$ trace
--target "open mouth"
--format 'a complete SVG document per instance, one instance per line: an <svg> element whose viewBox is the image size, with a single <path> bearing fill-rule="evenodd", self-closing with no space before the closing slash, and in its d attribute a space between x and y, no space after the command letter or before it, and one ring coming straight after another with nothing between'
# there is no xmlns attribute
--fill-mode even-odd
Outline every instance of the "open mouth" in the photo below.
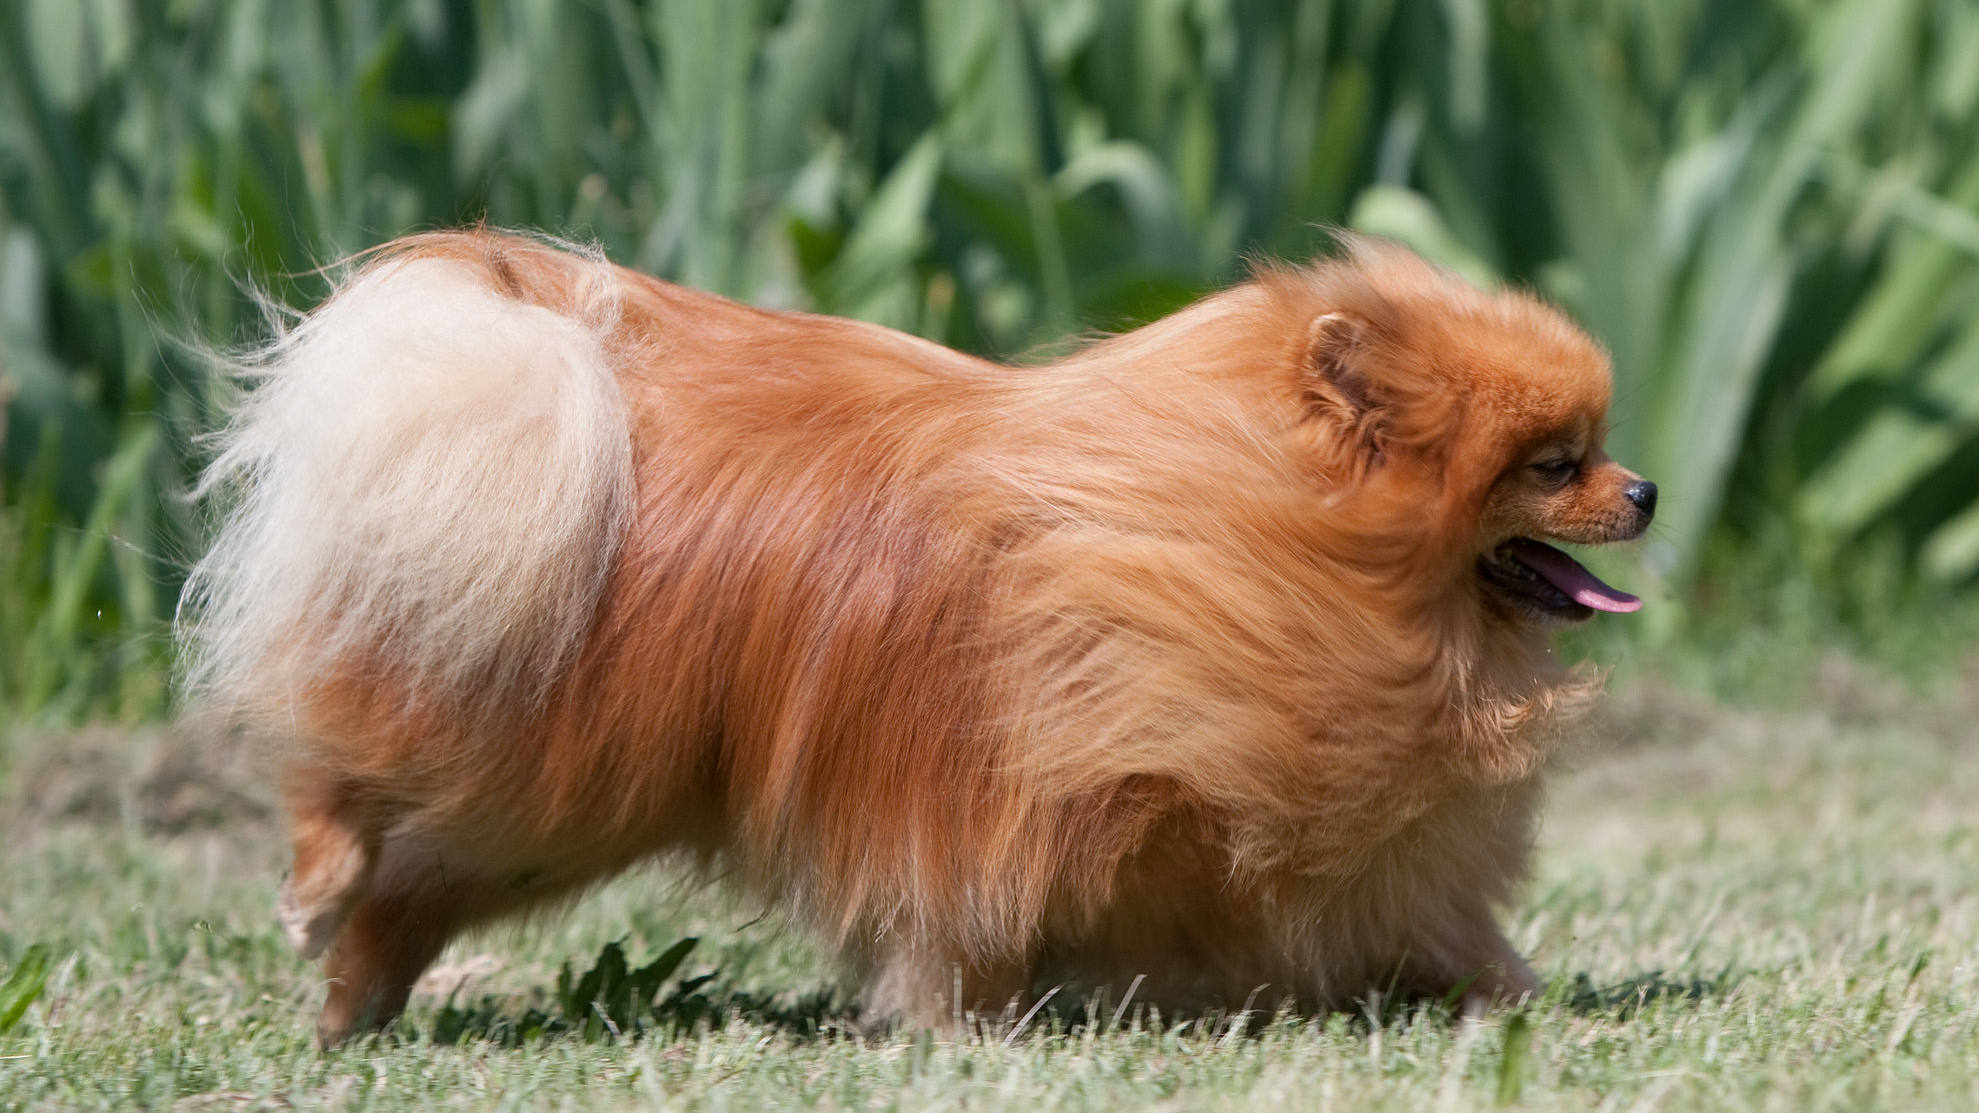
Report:
<svg viewBox="0 0 1979 1113"><path fill-rule="evenodd" d="M1557 548L1529 538L1515 537L1500 544L1492 553L1480 559L1478 568L1482 578L1517 606L1539 616L1569 621L1583 621L1598 611L1624 613L1640 610L1642 600L1606 584L1566 553Z"/></svg>

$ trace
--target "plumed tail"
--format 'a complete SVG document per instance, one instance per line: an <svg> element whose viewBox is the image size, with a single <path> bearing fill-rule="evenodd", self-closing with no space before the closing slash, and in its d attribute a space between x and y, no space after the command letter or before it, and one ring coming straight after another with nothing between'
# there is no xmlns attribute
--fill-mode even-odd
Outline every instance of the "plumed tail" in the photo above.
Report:
<svg viewBox="0 0 1979 1113"><path fill-rule="evenodd" d="M233 369L252 386L222 432L199 494L223 506L214 545L191 574L179 621L188 685L194 695L246 716L289 716L326 687L389 681L387 696L461 712L491 696L534 700L567 668L583 640L624 529L633 486L628 423L613 364L618 290L610 264L589 255L483 233L414 239L360 268L324 305Z"/></svg>

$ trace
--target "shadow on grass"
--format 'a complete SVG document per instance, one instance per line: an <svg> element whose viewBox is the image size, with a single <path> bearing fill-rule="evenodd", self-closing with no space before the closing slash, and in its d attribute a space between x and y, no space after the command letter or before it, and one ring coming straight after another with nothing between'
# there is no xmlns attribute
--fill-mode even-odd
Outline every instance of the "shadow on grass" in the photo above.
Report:
<svg viewBox="0 0 1979 1113"><path fill-rule="evenodd" d="M508 1048L555 1037L599 1043L652 1038L671 1041L704 1025L720 1025L732 1019L775 1029L797 1038L869 1038L888 1034L890 1026L867 1027L832 987L793 997L783 994L761 996L718 982L719 972L672 980L698 940L684 938L644 967L631 967L619 942L605 945L591 969L579 975L565 962L553 991L539 991L534 1002L522 1006L512 997L485 996L469 1006L449 1001L433 1015L425 1032L412 1022L399 1023L396 1038L446 1044L485 1042ZM1168 1017L1107 1007L1104 992L1089 999L1043 1000L1019 1017L1014 1006L1003 1014L973 1017L970 1024L983 1039L1011 1040L1027 1033L1069 1035L1097 1022L1103 1031L1152 1025L1168 1032L1218 1038L1252 1036L1285 1018L1325 1016L1285 1004ZM1602 986L1580 972L1568 983L1556 982L1534 1006L1563 1008L1583 1017L1599 1015L1626 1022L1654 1003L1697 1002L1729 993L1739 979L1729 969L1713 978L1672 979L1657 970ZM1420 1022L1456 1023L1455 992L1443 999L1381 994L1344 1014L1349 1031Z"/></svg>
<svg viewBox="0 0 1979 1113"><path fill-rule="evenodd" d="M1493 1015L1516 1016L1559 1009L1584 1017L1602 1016L1622 1023L1632 1020L1652 1004L1696 1002L1725 995L1735 987L1740 978L1729 969L1711 978L1680 979L1667 977L1662 970L1654 970L1601 986L1584 973L1575 973L1570 981L1555 980L1537 999L1518 1006L1499 1006ZM1356 1009L1344 1013L1348 1030L1362 1033L1423 1022L1457 1024L1463 1019L1458 1002L1463 985L1440 998L1409 993L1378 994L1358 1002Z"/></svg>
<svg viewBox="0 0 1979 1113"><path fill-rule="evenodd" d="M1723 996L1736 986L1740 978L1729 969L1712 978L1673 979L1666 977L1662 971L1655 970L1605 986L1598 986L1584 973L1575 973L1572 985L1553 992L1565 1007L1580 1015L1606 1015L1618 1020L1628 1020L1653 1003L1696 1001Z"/></svg>
<svg viewBox="0 0 1979 1113"><path fill-rule="evenodd" d="M698 941L692 938L681 940L644 967L631 967L619 942L605 945L591 969L579 975L565 962L553 990L536 994L536 1001L523 1006L512 998L488 996L465 1006L450 1000L431 1017L424 1032L416 1022L401 1021L394 1032L403 1041L427 1038L438 1045L480 1041L510 1048L548 1038L575 1038L598 1043L654 1038L671 1040L702 1025L716 1025L735 1017L806 1038L846 1031L846 1011L836 1000L836 991L828 988L792 999L781 994L763 998L719 982L719 971L669 982Z"/></svg>

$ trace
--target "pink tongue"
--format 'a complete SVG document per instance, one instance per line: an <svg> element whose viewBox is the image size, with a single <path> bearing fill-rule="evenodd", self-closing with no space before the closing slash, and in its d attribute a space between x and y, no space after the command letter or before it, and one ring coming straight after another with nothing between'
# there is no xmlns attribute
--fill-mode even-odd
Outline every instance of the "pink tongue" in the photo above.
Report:
<svg viewBox="0 0 1979 1113"><path fill-rule="evenodd" d="M1512 556L1549 581L1562 592L1584 606L1607 612L1626 613L1639 610L1643 604L1638 597L1622 592L1606 584L1565 553L1551 546L1521 538L1515 538L1509 544Z"/></svg>

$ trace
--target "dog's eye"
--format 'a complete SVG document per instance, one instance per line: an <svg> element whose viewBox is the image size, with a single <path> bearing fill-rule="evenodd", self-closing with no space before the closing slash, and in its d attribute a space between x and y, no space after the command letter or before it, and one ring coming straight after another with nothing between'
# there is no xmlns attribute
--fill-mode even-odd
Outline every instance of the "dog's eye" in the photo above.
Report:
<svg viewBox="0 0 1979 1113"><path fill-rule="evenodd" d="M1543 461L1532 465L1530 469L1551 485L1562 485L1571 479L1579 469L1578 461L1570 458L1560 458Z"/></svg>

